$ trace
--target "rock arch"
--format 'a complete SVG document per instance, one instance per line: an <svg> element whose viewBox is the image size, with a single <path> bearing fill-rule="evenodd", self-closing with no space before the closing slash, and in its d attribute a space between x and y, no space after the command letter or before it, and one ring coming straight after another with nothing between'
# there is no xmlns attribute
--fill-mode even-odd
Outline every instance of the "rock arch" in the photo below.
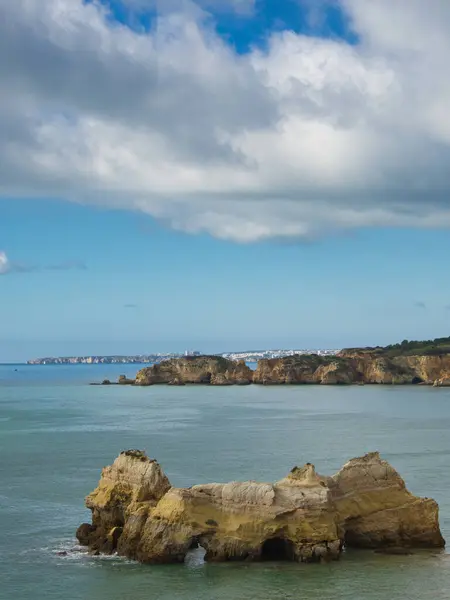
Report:
<svg viewBox="0 0 450 600"><path fill-rule="evenodd" d="M78 541L94 552L117 553L147 563L183 563L188 551L198 545L206 550L205 561L286 560L308 562L338 559L343 543L350 547L381 548L444 547L445 543L439 528L437 503L431 499L414 497L406 488L405 483L395 469L375 452L350 460L338 473L328 478L317 474L312 464L294 468L285 478L273 484L250 481L195 485L189 488L173 488L156 460L149 459L143 451L131 450L121 453L112 466L104 468L98 487L86 498L86 506L92 510L92 524L82 524L77 532Z"/></svg>

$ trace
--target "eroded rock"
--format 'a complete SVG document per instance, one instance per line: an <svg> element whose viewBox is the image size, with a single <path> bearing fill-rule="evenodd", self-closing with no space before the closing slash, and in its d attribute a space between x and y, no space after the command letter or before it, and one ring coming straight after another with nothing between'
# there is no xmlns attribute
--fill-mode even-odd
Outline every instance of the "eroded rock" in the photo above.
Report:
<svg viewBox="0 0 450 600"><path fill-rule="evenodd" d="M197 485L187 489L171 487L159 464L138 450L121 453L112 466L104 468L99 485L86 499L86 506L92 510L92 525L84 524L76 531L80 543L89 546L91 551L114 552L148 563L182 563L189 549L201 545L206 551L205 560L212 561L283 559L308 562L338 559L344 543L348 546L382 549L388 548L441 547L445 545L438 524L438 507L435 500L416 498L406 488L404 482L392 466L375 453L351 460L334 477L319 476L311 464L295 468L283 479L275 483L238 482Z"/></svg>
<svg viewBox="0 0 450 600"><path fill-rule="evenodd" d="M107 553L115 550L122 533L122 529L141 507L148 509L155 506L158 502L170 488L170 483L157 462L147 457L145 453L138 450L129 450L121 453L111 466L105 467L102 471L102 476L98 486L86 499L86 506L92 510L92 529L88 529L85 523L77 531L77 537L80 543L89 546L93 549Z"/></svg>
<svg viewBox="0 0 450 600"><path fill-rule="evenodd" d="M441 387L450 385L450 352L437 355L405 355L391 356L382 348L344 350L335 355L326 356L314 354L309 355L299 354L279 358L259 360L256 370L252 371L243 360L236 361L217 356L202 356L175 358L142 369L138 372L135 380L120 376L117 384L145 386L164 384L176 386L188 384L203 384L220 386L257 384L268 385L297 384L346 385L382 384L397 385L412 384L433 385ZM108 380L104 380L102 385L116 385Z"/></svg>
<svg viewBox="0 0 450 600"><path fill-rule="evenodd" d="M172 379L174 380L169 381L168 385L173 386L182 386L186 385L183 381L178 378Z"/></svg>
<svg viewBox="0 0 450 600"><path fill-rule="evenodd" d="M82 523L78 528L76 532L76 537L80 543L85 546L90 545L92 539L92 535L96 532L96 528L94 525L87 523Z"/></svg>
<svg viewBox="0 0 450 600"><path fill-rule="evenodd" d="M120 375L118 379L118 384L121 385L134 385L136 380L128 378L124 375Z"/></svg>
<svg viewBox="0 0 450 600"><path fill-rule="evenodd" d="M135 385L145 386L157 384L170 384L174 385L193 384L228 385L247 383L252 381L253 373L244 361L237 362L217 356L201 356L197 357L187 357L168 360L140 370L136 375Z"/></svg>
<svg viewBox="0 0 450 600"><path fill-rule="evenodd" d="M393 356L380 355L374 350L345 350L334 356L304 355L297 355L274 359L265 359L258 361L258 365L253 377L253 382L266 385L283 384L326 384L330 385L343 384L422 384L441 386L448 385L450 378L450 354L445 354L438 356Z"/></svg>
<svg viewBox="0 0 450 600"><path fill-rule="evenodd" d="M346 544L353 547L375 548L390 547L402 548L423 547L441 547L445 544L439 528L437 503L433 499L416 497L407 490L404 481L392 466L375 452L349 461L338 473L328 480L340 521L344 530L344 539Z"/></svg>

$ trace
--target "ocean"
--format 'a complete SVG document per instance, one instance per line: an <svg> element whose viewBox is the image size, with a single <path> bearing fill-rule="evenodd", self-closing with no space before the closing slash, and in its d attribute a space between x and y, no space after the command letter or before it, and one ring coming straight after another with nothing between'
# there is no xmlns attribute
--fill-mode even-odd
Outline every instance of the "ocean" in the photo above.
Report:
<svg viewBox="0 0 450 600"><path fill-rule="evenodd" d="M185 565L145 566L117 557L89 557L77 547L74 532L79 524L90 519L83 499L97 484L102 467L111 463L121 450L139 447L158 460L174 485L185 486L204 482L252 479L269 482L282 478L293 466L313 462L320 473L332 474L351 458L376 449L396 467L413 493L435 498L440 503L440 520L444 537L450 541L450 390L418 386L398 387L367 386L345 387L296 386L276 387L175 387L155 386L147 388L88 386L89 382L135 375L137 365L16 366L4 365L0 367L0 596L4 600L299 600L375 600L450 600L450 554L431 550L410 556L386 556L367 551L348 551L339 562L323 565L306 565L287 563L204 564L200 554L193 554Z"/></svg>

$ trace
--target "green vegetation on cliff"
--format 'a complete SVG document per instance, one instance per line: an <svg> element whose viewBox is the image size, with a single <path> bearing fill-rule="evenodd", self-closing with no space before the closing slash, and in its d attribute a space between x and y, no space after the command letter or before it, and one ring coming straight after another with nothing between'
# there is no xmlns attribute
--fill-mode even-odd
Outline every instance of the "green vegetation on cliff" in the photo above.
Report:
<svg viewBox="0 0 450 600"><path fill-rule="evenodd" d="M413 341L403 340L401 343L393 344L383 347L372 347L362 348L346 349L345 352L366 352L390 358L400 356L414 356L418 355L425 356L433 356L446 354L450 354L450 337L445 337L432 340Z"/></svg>

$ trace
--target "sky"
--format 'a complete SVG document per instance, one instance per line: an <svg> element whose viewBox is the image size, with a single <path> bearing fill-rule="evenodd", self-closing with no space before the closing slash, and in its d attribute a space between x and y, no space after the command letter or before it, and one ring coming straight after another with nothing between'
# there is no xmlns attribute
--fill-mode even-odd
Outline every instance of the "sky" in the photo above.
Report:
<svg viewBox="0 0 450 600"><path fill-rule="evenodd" d="M0 363L50 355L138 353L192 349L209 352L266 348L331 348L446 336L450 333L450 284L446 275L450 244L450 80L447 75L450 54L450 2L439 0L216 0L0 0Z"/></svg>

